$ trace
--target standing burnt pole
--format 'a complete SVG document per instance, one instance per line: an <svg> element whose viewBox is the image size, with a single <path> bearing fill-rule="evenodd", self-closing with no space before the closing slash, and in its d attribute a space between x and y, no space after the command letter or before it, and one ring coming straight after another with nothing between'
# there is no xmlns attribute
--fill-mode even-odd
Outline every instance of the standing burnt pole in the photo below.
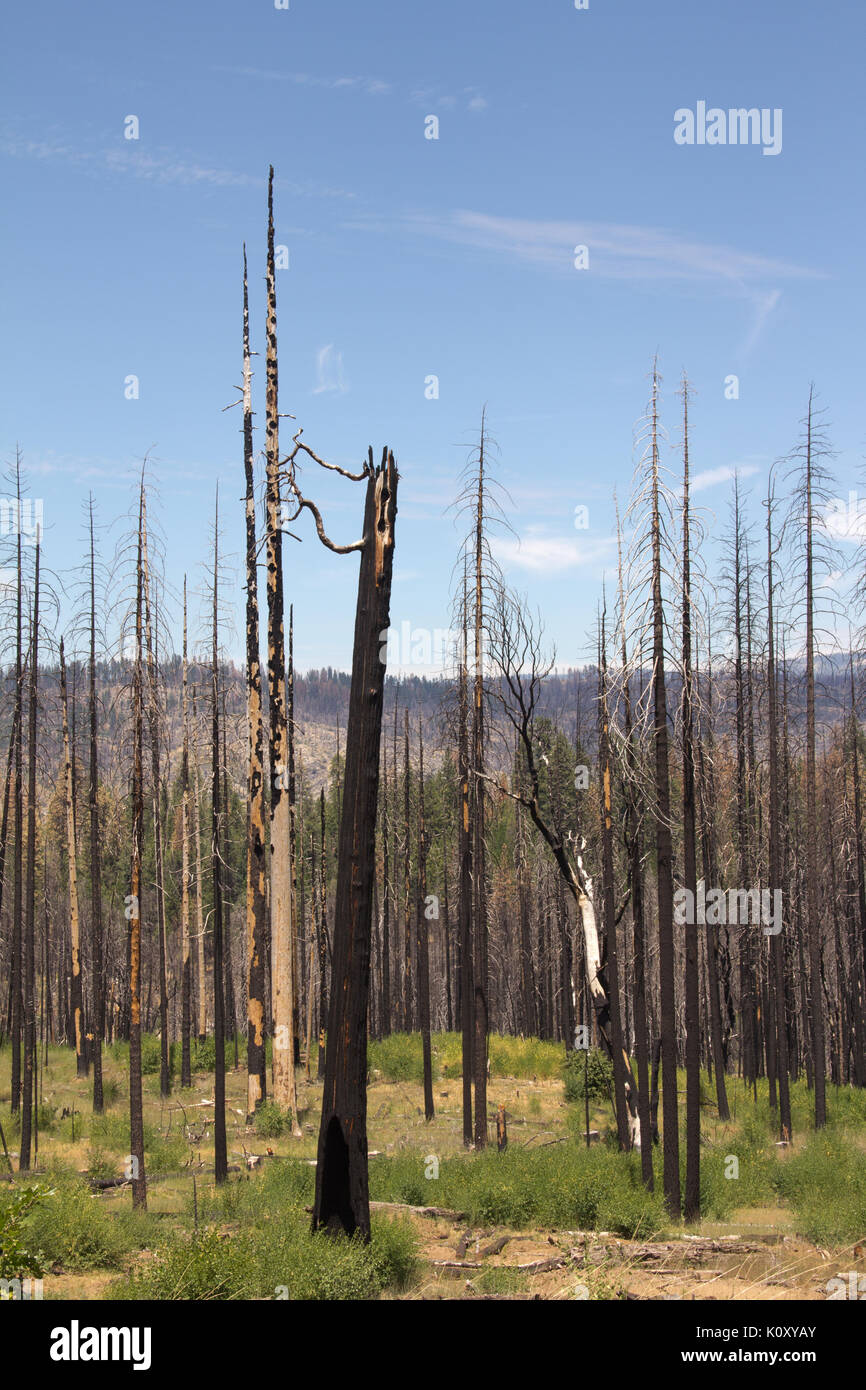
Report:
<svg viewBox="0 0 866 1390"><path fill-rule="evenodd" d="M338 864L324 1084L312 1228L370 1237L366 1119L367 1033L376 824L385 669L384 655L389 619L398 477L394 457L386 447L380 467L374 467L371 449L363 473L347 477L366 483L363 537L351 546L337 547L326 538L317 508L301 496L293 480L292 487L300 509L312 510L321 541L337 552L361 551L346 749L345 776L338 849Z"/></svg>

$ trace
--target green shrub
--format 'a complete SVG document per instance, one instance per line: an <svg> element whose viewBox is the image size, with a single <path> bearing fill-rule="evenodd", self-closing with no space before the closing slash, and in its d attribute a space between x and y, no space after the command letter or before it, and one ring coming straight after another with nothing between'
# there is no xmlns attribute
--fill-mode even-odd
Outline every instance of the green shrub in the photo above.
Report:
<svg viewBox="0 0 866 1390"><path fill-rule="evenodd" d="M794 1211L799 1232L818 1245L845 1245L866 1237L866 1156L845 1134L824 1130L810 1134L804 1148L778 1165L775 1177L775 1188Z"/></svg>
<svg viewBox="0 0 866 1390"><path fill-rule="evenodd" d="M585 1100L585 1089L588 1090L590 1101L610 1101L613 1089L613 1069L611 1060L599 1049L572 1051L567 1054L563 1066L566 1101Z"/></svg>
<svg viewBox="0 0 866 1390"><path fill-rule="evenodd" d="M283 1134L287 1124L287 1118L277 1105L271 1101L265 1101L256 1109L254 1117L254 1127L256 1135L262 1138L276 1138Z"/></svg>
<svg viewBox="0 0 866 1390"><path fill-rule="evenodd" d="M87 1173L90 1178L106 1180L118 1176L116 1159L108 1154L102 1149L98 1147L89 1147L87 1153Z"/></svg>
<svg viewBox="0 0 866 1390"><path fill-rule="evenodd" d="M34 1237L32 1222L28 1220L39 1203L47 1201L53 1194L53 1189L43 1184L35 1184L26 1188L0 1193L0 1278L13 1279L28 1276L40 1277L45 1273L46 1257Z"/></svg>
<svg viewBox="0 0 866 1390"><path fill-rule="evenodd" d="M404 1287L415 1267L414 1236L404 1223L375 1222L371 1244L310 1233L308 1218L301 1212L283 1213L279 1221L268 1212L256 1228L231 1236L211 1226L189 1238L179 1236L159 1249L150 1263L110 1291L112 1297L163 1301L185 1299L201 1301L261 1298L300 1300L356 1300L376 1298L385 1286Z"/></svg>
<svg viewBox="0 0 866 1390"><path fill-rule="evenodd" d="M471 1225L502 1224L518 1228L538 1225L553 1228L600 1228L643 1237L663 1229L667 1223L661 1196L648 1193L641 1184L639 1155L623 1155L599 1145L588 1150L570 1142L536 1150L511 1147L503 1155L490 1148L473 1155L441 1159L438 1179L426 1179L424 1155L406 1153L376 1160L370 1170L371 1197L417 1205L433 1203L466 1212Z"/></svg>
<svg viewBox="0 0 866 1390"><path fill-rule="evenodd" d="M43 1250L48 1265L57 1265L65 1271L83 1271L100 1268L118 1268L124 1255L146 1237L146 1217L128 1210L110 1211L81 1182L59 1182L49 1199L35 1207L28 1223L34 1244Z"/></svg>

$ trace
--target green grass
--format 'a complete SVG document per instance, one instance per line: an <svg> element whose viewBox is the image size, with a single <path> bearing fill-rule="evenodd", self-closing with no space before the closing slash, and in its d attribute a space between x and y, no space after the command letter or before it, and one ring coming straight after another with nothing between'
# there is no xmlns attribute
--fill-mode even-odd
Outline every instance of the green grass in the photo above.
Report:
<svg viewBox="0 0 866 1390"><path fill-rule="evenodd" d="M489 1040L489 1054L491 1077L554 1079L562 1074L564 1050L561 1045L530 1038L492 1035ZM423 1062L421 1034L395 1033L384 1039L370 1041L368 1045L368 1075L373 1078L377 1073L383 1080L394 1082L423 1082ZM462 1041L460 1033L435 1033L432 1037L433 1080L453 1079L462 1075Z"/></svg>
<svg viewBox="0 0 866 1390"><path fill-rule="evenodd" d="M28 1238L43 1254L47 1265L65 1272L120 1268L129 1252L146 1244L156 1231L156 1222L144 1213L133 1212L129 1207L111 1210L94 1198L88 1186L72 1176L55 1174L52 1178L53 1194L35 1206L28 1215L26 1226Z"/></svg>
<svg viewBox="0 0 866 1390"><path fill-rule="evenodd" d="M209 1227L190 1236L180 1236L159 1248L154 1258L128 1278L111 1287L109 1297L138 1300L199 1300L275 1299L331 1301L376 1299L385 1288L402 1289L411 1278L415 1268L414 1235L407 1224L393 1220L375 1222L372 1244L310 1232L308 1216L292 1211L278 1221L235 1234Z"/></svg>
<svg viewBox="0 0 866 1390"><path fill-rule="evenodd" d="M509 1148L503 1155L490 1148L478 1154L441 1159L438 1179L425 1179L425 1156L407 1153L391 1158L378 1158L371 1163L370 1186L372 1198L418 1205L436 1205L467 1212L470 1224L577 1229L608 1229L624 1236L647 1237L667 1227L661 1196L647 1193L641 1182L639 1155L621 1155L605 1145L584 1149L568 1142L543 1149Z"/></svg>

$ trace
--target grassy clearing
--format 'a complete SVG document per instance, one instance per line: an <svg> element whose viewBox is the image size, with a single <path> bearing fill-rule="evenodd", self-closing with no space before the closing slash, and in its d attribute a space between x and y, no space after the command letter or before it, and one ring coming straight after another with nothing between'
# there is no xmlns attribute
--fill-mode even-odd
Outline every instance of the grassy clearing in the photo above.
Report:
<svg viewBox="0 0 866 1390"><path fill-rule="evenodd" d="M45 1269L48 1298L52 1278L101 1296L152 1299L377 1298L423 1287L418 1243L429 1238L430 1221L411 1224L375 1214L372 1246L310 1235L307 1208L313 1199L314 1168L296 1160L315 1156L320 1085L299 1075L304 1137L294 1140L279 1109L269 1101L249 1128L245 1122L244 1070L227 1073L230 1163L237 1165L224 1188L217 1189L207 1171L212 1162L212 1076L198 1072L189 1091L175 1090L168 1104L159 1097L158 1070L145 1074L146 1168L151 1178L147 1213L133 1213L129 1192L114 1189L95 1197L85 1178L119 1176L129 1147L125 1044L106 1051L104 1116L92 1116L90 1084L75 1077L74 1059L66 1049L49 1048L40 1109L39 1164L46 1176L0 1188L0 1246L20 1252L21 1275ZM597 1230L639 1240L671 1233L662 1198L661 1150L654 1150L655 1194L645 1192L638 1155L617 1153L605 1063L593 1054L589 1057L590 1126L602 1133L602 1143L585 1147L584 1059L565 1066L561 1047L531 1039L491 1038L490 1114L502 1103L508 1113L508 1152L466 1153L462 1141L459 1035L434 1037L436 1119L426 1125L420 1105L421 1045L418 1036L399 1035L370 1045L369 1131L372 1199L465 1211L470 1227L544 1233ZM735 1078L729 1081L732 1121L719 1122L709 1087L704 1090L701 1218L714 1232L780 1226L823 1246L847 1246L866 1237L866 1094L828 1087L829 1124L819 1135L810 1131L811 1097L803 1082L792 1086L794 1143L780 1149L764 1081L755 1100ZM539 1289L527 1276L493 1266L469 1281L476 1294L512 1296ZM8 1114L9 1048L0 1049L0 1096L7 1138L14 1155L20 1127ZM262 1154L266 1146L275 1154L251 1175L243 1169L243 1147ZM613 1288L595 1278L590 1297L614 1297ZM20 1198L38 1183L39 1198Z"/></svg>

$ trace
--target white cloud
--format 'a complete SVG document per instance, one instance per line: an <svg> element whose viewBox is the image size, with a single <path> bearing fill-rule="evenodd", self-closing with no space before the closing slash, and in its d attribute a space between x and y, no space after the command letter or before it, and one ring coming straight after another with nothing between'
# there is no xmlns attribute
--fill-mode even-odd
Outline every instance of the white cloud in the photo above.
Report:
<svg viewBox="0 0 866 1390"><path fill-rule="evenodd" d="M497 559L506 567L522 568L536 573L552 575L587 565L603 564L616 554L616 537L607 537L594 539L545 535L536 530L521 538L500 537L493 543Z"/></svg>
<svg viewBox="0 0 866 1390"><path fill-rule="evenodd" d="M15 158L57 161L80 168L91 175L120 174L157 183L191 187L236 188L265 186L265 176L202 164L163 147L147 154L135 148L135 142L120 141L119 146L99 147L84 140L77 144L49 136L43 139L26 138L5 127L0 132L0 153ZM276 177L276 186L295 196L352 199L358 196L352 191L310 183L299 184Z"/></svg>
<svg viewBox="0 0 866 1390"><path fill-rule="evenodd" d="M342 354L336 351L333 344L328 344L317 351L317 383L312 394L321 394L333 392L342 394L349 390L344 380Z"/></svg>
<svg viewBox="0 0 866 1390"><path fill-rule="evenodd" d="M690 492L694 494L732 480L736 477L742 479L759 473L760 469L753 465L743 464L725 465L697 473L690 478Z"/></svg>
<svg viewBox="0 0 866 1390"><path fill-rule="evenodd" d="M755 282L770 279L825 279L824 272L789 262L714 244L691 241L668 229L599 222L546 221L493 216L468 210L458 210L442 216L420 214L404 218L404 224L420 234L506 255L538 266L572 272L574 246L588 245L593 273L613 278L724 281L753 295ZM763 291L758 299L759 327L778 302L779 290Z"/></svg>
<svg viewBox="0 0 866 1390"><path fill-rule="evenodd" d="M378 79L360 75L354 76L321 76L303 72L266 69L249 66L220 65L214 67L212 71L250 78L259 81L278 81L300 86L319 88L329 90L356 90L368 95L383 95L393 91L391 84Z"/></svg>

